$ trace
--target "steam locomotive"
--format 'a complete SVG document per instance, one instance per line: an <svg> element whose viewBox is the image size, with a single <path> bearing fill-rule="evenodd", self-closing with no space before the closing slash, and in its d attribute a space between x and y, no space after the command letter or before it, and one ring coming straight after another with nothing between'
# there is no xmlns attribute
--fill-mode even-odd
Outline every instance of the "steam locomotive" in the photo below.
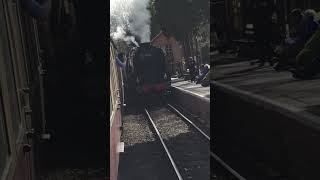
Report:
<svg viewBox="0 0 320 180"><path fill-rule="evenodd" d="M171 79L169 74L166 69L165 58L163 51L159 48L153 46L149 43L141 43L139 47L135 49L130 58L128 59L129 63L127 63L127 70L130 71L126 73L130 74L129 84L134 87L136 93L144 95L149 93L164 94L169 88L171 83Z"/></svg>

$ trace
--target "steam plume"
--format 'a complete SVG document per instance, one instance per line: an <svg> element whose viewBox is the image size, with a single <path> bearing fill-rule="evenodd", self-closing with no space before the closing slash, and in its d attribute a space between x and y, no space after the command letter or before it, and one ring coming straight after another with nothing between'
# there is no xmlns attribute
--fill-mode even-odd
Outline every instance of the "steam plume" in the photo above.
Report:
<svg viewBox="0 0 320 180"><path fill-rule="evenodd" d="M132 42L137 45L138 44L133 36L129 35L131 34L137 36L142 42L146 42L150 41L150 20L151 16L149 11L147 8L150 0L110 0L110 20L111 24L110 31L111 36L116 40L120 39L128 42Z"/></svg>

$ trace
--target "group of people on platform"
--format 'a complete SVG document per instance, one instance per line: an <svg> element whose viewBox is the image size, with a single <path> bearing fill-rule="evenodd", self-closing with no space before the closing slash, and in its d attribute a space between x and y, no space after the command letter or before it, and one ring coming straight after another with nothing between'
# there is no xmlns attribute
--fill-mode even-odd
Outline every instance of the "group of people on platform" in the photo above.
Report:
<svg viewBox="0 0 320 180"><path fill-rule="evenodd" d="M320 29L319 20L317 20L317 14L315 10L311 9L304 10L300 9L293 9L287 18L288 24L284 31L279 32L280 36L275 35L275 24L280 25L279 18L271 1L265 0L255 1L253 8L254 16L252 19L254 32L254 38L258 52L257 51L259 61L251 63L252 64L259 63L260 66L264 66L267 62L277 71L290 71L293 75L294 78L301 79L306 79L313 78L316 74L320 72ZM221 48L223 49L222 36L219 30L219 25L214 25L213 42L215 48L222 53ZM277 22L275 23L275 18Z"/></svg>
<svg viewBox="0 0 320 180"><path fill-rule="evenodd" d="M209 78L210 74L210 65L206 64L201 64L200 67L197 67L196 62L192 59L194 58L190 57L188 63L187 71L189 72L190 77L190 81L196 83L196 84L200 84L203 86L209 86L210 82Z"/></svg>
<svg viewBox="0 0 320 180"><path fill-rule="evenodd" d="M289 19L289 25L290 29L289 33L276 48L272 48L271 44L272 36L271 38L272 26L272 15L267 7L266 1L262 1L256 6L257 16L254 24L256 41L260 56L259 59L260 66L264 66L265 62L269 62L271 66L274 66L275 71L280 71L287 70L292 72L294 78L305 79L311 78L319 71L320 73L320 53L316 53L320 50L320 30L319 22L316 21L316 13L314 10L310 9L303 11L300 9L293 9L290 14Z"/></svg>
<svg viewBox="0 0 320 180"><path fill-rule="evenodd" d="M318 52L320 49L319 43L316 42L320 42L320 29L319 22L315 21L316 12L310 9L305 11L301 11L300 9L295 9L290 13L291 23L291 29L290 34L276 51L275 51L278 56L278 63L276 67L275 65L275 70L288 70L292 72L295 78L305 79L312 78L319 71L320 73L320 65L318 65L320 56Z"/></svg>

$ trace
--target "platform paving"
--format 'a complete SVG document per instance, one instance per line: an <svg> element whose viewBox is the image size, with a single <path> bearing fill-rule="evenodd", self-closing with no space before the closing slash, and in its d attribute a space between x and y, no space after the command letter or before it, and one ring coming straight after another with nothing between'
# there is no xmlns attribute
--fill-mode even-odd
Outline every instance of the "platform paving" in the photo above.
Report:
<svg viewBox="0 0 320 180"><path fill-rule="evenodd" d="M172 87L176 88L182 91L184 91L191 94L204 98L210 101L210 87L203 87L199 84L191 83L190 81L178 80L174 80L176 81L172 81Z"/></svg>
<svg viewBox="0 0 320 180"><path fill-rule="evenodd" d="M200 118L202 122L205 127L210 128L210 87L203 87L199 84L192 83L189 81L175 81L177 82L172 82L172 99L174 103L181 107L190 113Z"/></svg>
<svg viewBox="0 0 320 180"><path fill-rule="evenodd" d="M213 118L215 120L213 128L211 128L211 134L214 134L216 151L218 155L248 179L261 179L259 178L250 178L254 168L243 166L243 164L252 164L260 170L260 164L264 166L261 170L268 175L270 168L272 177L282 177L285 179L319 179L318 169L320 160L319 152L320 148L317 143L320 136L320 78L317 77L312 80L297 80L293 78L290 72L276 72L272 67L268 66L258 67L258 65L250 65L249 61L244 61L218 65L214 66L211 87L215 99L211 105L214 109Z"/></svg>
<svg viewBox="0 0 320 180"><path fill-rule="evenodd" d="M247 61L243 62L239 62L215 66L213 70L213 85L216 82L230 86L237 89L242 90L255 95L261 96L267 99L280 104L284 107L299 112L307 112L316 115L320 115L320 78L316 78L312 80L297 80L293 78L290 72L277 72L271 67L267 65L259 68L257 65L252 65Z"/></svg>

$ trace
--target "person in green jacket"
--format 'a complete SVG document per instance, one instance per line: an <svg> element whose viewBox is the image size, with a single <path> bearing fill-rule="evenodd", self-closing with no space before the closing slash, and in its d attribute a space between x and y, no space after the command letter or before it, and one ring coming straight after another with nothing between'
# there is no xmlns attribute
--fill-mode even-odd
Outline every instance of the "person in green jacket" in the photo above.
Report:
<svg viewBox="0 0 320 180"><path fill-rule="evenodd" d="M315 33L306 44L301 52L296 56L294 64L294 69L290 71L293 73L293 77L299 79L307 79L311 78L319 72L320 72L320 30L318 27L318 29Z"/></svg>
<svg viewBox="0 0 320 180"><path fill-rule="evenodd" d="M280 58L279 62L275 68L275 70L285 70L291 67L295 58L303 49L305 45L319 27L319 25L314 19L314 14L313 10L308 10L304 12L303 12L299 9L294 9L291 13L290 15L292 23L291 24L292 28L291 29L291 33L290 37L285 40L285 43L283 47L283 51L280 54Z"/></svg>

